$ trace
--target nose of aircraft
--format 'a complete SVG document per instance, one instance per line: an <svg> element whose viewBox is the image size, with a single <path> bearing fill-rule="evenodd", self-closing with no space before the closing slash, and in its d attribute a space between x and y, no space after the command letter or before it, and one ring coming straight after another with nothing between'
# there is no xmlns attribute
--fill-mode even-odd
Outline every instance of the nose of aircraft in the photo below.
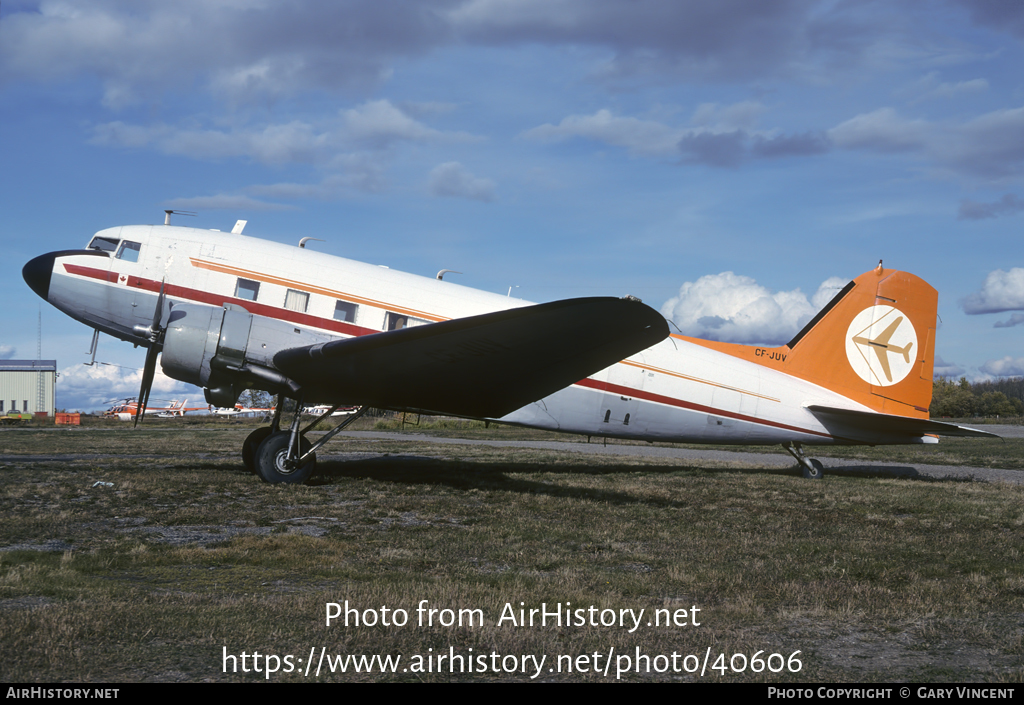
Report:
<svg viewBox="0 0 1024 705"><path fill-rule="evenodd" d="M23 268L23 277L32 290L45 300L47 300L49 287L56 254L51 253L32 258Z"/></svg>

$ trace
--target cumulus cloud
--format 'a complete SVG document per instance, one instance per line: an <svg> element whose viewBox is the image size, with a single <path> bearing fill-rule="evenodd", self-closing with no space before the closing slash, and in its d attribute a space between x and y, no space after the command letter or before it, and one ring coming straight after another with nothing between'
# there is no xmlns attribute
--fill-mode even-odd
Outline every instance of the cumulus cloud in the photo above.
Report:
<svg viewBox="0 0 1024 705"><path fill-rule="evenodd" d="M15 346L7 345L0 345L0 359L13 359L16 352Z"/></svg>
<svg viewBox="0 0 1024 705"><path fill-rule="evenodd" d="M448 162L439 165L432 170L428 177L428 189L431 194L436 196L457 197L488 202L494 200L495 183L489 179L474 176L460 162Z"/></svg>
<svg viewBox="0 0 1024 705"><path fill-rule="evenodd" d="M1001 359L989 361L982 365L979 369L985 373L997 377L1024 376L1024 358L1014 358L1007 356Z"/></svg>
<svg viewBox="0 0 1024 705"><path fill-rule="evenodd" d="M1002 198L994 202L988 203L972 201L967 199L961 201L958 214L958 219L965 220L979 220L1011 215L1024 211L1024 201L1013 194L1005 194Z"/></svg>
<svg viewBox="0 0 1024 705"><path fill-rule="evenodd" d="M57 407L71 408L91 411L108 407L111 399L138 396L143 371L99 362L94 365L74 365L61 369L55 390ZM187 396L199 405L204 404L202 391L195 387L166 377L158 363L151 390L151 405L158 399L182 399Z"/></svg>
<svg viewBox="0 0 1024 705"><path fill-rule="evenodd" d="M680 288L679 295L666 302L661 309L663 315L673 321L685 335L726 342L773 345L786 344L848 281L835 276L823 282L810 301L799 289L773 293L751 278L729 272L714 275L707 275L694 282L686 282Z"/></svg>
<svg viewBox="0 0 1024 705"><path fill-rule="evenodd" d="M1017 310L1024 310L1024 268L1012 268L1008 271L998 270L990 272L983 283L981 291L973 293L961 300L961 306L967 314L972 315Z"/></svg>

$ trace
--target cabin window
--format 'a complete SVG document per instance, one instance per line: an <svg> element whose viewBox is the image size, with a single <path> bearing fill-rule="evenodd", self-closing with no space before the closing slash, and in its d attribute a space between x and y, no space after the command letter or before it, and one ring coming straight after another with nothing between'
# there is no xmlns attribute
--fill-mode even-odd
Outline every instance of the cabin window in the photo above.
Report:
<svg viewBox="0 0 1024 705"><path fill-rule="evenodd" d="M251 301L256 301L259 290L259 282L254 281L241 278L237 278L235 297Z"/></svg>
<svg viewBox="0 0 1024 705"><path fill-rule="evenodd" d="M88 246L87 249L97 250L105 252L115 252L118 248L119 240L105 237L95 236Z"/></svg>
<svg viewBox="0 0 1024 705"><path fill-rule="evenodd" d="M625 425L629 425L630 419L630 415L631 414L627 413L624 418L623 424Z"/></svg>
<svg viewBox="0 0 1024 705"><path fill-rule="evenodd" d="M125 240L121 242L120 246L115 257L122 260L130 262L137 262L139 258L140 248L140 243Z"/></svg>
<svg viewBox="0 0 1024 705"><path fill-rule="evenodd" d="M358 307L355 303L338 300L335 307L334 314L334 319L354 324Z"/></svg>
<svg viewBox="0 0 1024 705"><path fill-rule="evenodd" d="M286 309L303 313L307 311L309 297L309 293L289 289L286 292L285 303L284 305Z"/></svg>
<svg viewBox="0 0 1024 705"><path fill-rule="evenodd" d="M386 323L385 329L389 331L394 330L398 330L409 327L414 327L430 323L430 321L413 317L403 314L392 312L387 312Z"/></svg>
<svg viewBox="0 0 1024 705"><path fill-rule="evenodd" d="M604 423L608 423L610 419L610 410L606 410L606 412L604 418Z"/></svg>

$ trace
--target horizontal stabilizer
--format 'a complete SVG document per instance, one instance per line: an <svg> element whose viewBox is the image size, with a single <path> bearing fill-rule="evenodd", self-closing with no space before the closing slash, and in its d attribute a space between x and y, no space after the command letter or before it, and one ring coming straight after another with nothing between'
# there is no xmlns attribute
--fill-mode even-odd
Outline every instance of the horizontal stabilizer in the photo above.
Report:
<svg viewBox="0 0 1024 705"><path fill-rule="evenodd" d="M318 400L398 410L420 411L461 416L496 418L560 390L668 337L668 326L660 313L636 300L609 298L581 298L536 305L286 350L274 355L275 366L302 386L305 402Z"/></svg>
<svg viewBox="0 0 1024 705"><path fill-rule="evenodd" d="M997 434L948 423L925 419L815 405L811 405L807 407L833 434L848 437L857 437L857 432L865 433L877 436L878 434L919 436L923 435L991 437L1000 438Z"/></svg>

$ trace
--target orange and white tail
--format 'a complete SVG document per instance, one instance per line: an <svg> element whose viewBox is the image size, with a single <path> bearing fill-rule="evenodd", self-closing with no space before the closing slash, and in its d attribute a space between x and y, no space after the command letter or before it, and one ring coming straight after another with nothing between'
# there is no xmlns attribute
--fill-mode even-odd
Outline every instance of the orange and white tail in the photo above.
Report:
<svg viewBox="0 0 1024 705"><path fill-rule="evenodd" d="M826 387L882 413L927 419L932 392L937 301L937 291L921 279L906 272L882 269L881 262L877 268L861 275L851 282L786 345L778 348L762 348L687 339Z"/></svg>

